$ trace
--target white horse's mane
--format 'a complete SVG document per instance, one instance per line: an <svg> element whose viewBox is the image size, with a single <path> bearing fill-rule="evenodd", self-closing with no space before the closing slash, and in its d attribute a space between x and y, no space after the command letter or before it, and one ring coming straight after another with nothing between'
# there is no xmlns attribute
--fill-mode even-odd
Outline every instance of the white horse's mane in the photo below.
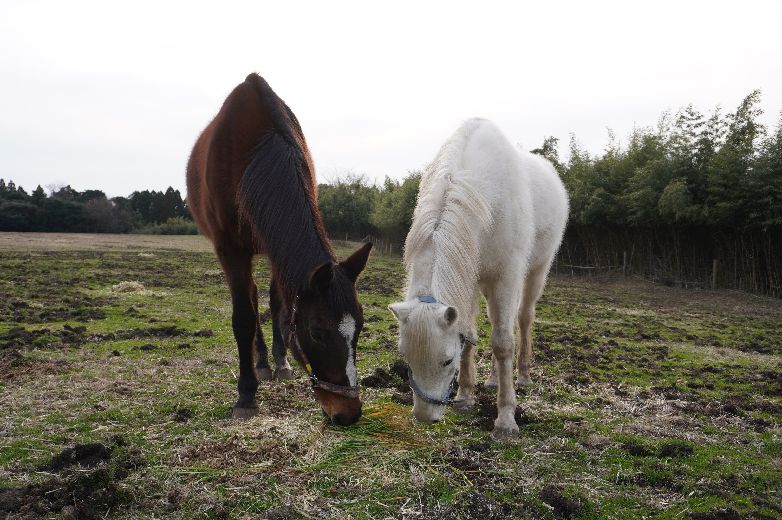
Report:
<svg viewBox="0 0 782 520"><path fill-rule="evenodd" d="M459 312L459 319L467 317L481 265L479 237L493 226L493 220L489 203L477 188L471 184L471 178L463 168L463 152L471 135L485 120L472 119L465 122L441 148L433 162L425 169L420 182L417 204L412 224L405 243L404 260L409 274L414 258L429 245L433 247L432 293L445 303L456 307Z"/></svg>

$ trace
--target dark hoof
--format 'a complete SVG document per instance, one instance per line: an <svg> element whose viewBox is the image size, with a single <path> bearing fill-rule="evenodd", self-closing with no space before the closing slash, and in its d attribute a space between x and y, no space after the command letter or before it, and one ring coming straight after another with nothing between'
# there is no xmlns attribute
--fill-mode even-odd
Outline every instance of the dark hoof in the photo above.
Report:
<svg viewBox="0 0 782 520"><path fill-rule="evenodd" d="M259 414L259 410L257 406L253 407L240 407L236 406L233 408L232 415L233 419L242 420L246 420L251 418Z"/></svg>
<svg viewBox="0 0 782 520"><path fill-rule="evenodd" d="M256 368L256 376L259 381L267 381L273 379L273 374L270 368L267 367L263 368Z"/></svg>
<svg viewBox="0 0 782 520"><path fill-rule="evenodd" d="M279 380L291 380L295 378L294 374L292 369L288 367L281 368L277 368L274 373L274 379Z"/></svg>

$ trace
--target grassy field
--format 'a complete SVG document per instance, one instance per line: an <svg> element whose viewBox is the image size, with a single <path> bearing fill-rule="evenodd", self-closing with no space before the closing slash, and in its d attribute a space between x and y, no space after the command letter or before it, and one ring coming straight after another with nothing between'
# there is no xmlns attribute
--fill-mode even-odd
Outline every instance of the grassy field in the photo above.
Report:
<svg viewBox="0 0 782 520"><path fill-rule="evenodd" d="M472 415L447 414L443 422L427 427L411 421L409 388L390 370L396 358L396 323L386 306L401 295L404 275L399 257L374 255L358 285L367 323L359 344L358 370L363 379L364 416L353 428L326 425L303 380L262 383L259 389L260 416L245 422L230 420L238 364L230 324L230 305L222 274L208 244L201 237L173 237L0 234L0 516L11 518L426 518L782 518L782 302L739 293L683 291L636 280L552 278L540 303L535 328L535 386L519 392L519 440L503 445L490 440L495 397L481 388L479 405ZM479 351L480 381L489 374L488 325L482 318ZM268 272L261 261L257 269L259 286L268 286Z"/></svg>

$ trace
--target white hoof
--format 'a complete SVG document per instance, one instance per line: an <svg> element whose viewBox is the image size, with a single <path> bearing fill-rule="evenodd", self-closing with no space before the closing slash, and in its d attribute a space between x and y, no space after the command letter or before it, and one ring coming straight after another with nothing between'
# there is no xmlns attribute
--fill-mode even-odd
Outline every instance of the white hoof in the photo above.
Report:
<svg viewBox="0 0 782 520"><path fill-rule="evenodd" d="M291 380L295 378L293 371L290 367L283 367L281 368L277 368L274 373L274 378L277 380Z"/></svg>
<svg viewBox="0 0 782 520"><path fill-rule="evenodd" d="M519 376L516 381L516 385L517 389L519 389L530 386L533 384L531 377L527 376Z"/></svg>
<svg viewBox="0 0 782 520"><path fill-rule="evenodd" d="M515 422L511 425L500 425L495 422L495 426L491 434L493 439L500 442L510 441L518 437L519 431L519 427L515 423Z"/></svg>

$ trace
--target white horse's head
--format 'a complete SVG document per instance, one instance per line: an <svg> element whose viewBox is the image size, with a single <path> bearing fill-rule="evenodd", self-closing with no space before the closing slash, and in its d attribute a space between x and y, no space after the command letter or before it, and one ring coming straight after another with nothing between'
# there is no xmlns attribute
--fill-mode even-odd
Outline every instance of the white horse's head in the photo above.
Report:
<svg viewBox="0 0 782 520"><path fill-rule="evenodd" d="M417 299L389 305L389 309L393 312L400 324L400 338L399 349L411 369L410 384L413 391L414 400L413 415L421 422L432 423L441 419L460 363L462 341L456 326L457 314L456 309L437 302L432 297L432 302L422 302Z"/></svg>

